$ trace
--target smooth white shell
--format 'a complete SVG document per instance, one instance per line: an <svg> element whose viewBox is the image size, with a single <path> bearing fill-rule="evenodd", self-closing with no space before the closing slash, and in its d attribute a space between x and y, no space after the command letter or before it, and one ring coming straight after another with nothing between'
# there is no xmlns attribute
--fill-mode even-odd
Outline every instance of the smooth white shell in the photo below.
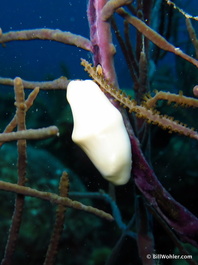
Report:
<svg viewBox="0 0 198 265"><path fill-rule="evenodd" d="M72 140L81 147L105 179L117 185L121 185L127 183L130 177L132 158L130 140L123 121L122 116L118 110L112 105L96 83L91 80L82 81L78 80L76 81L71 81L67 88L67 99L71 107L74 121L74 126L72 136Z"/></svg>

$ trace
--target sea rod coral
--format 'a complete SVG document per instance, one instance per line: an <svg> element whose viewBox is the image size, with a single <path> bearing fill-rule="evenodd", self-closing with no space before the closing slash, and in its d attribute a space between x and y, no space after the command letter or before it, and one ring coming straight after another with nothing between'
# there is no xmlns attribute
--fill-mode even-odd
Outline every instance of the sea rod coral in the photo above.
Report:
<svg viewBox="0 0 198 265"><path fill-rule="evenodd" d="M62 146L63 132L57 117L53 120L56 125L42 126L38 123L37 129L28 129L28 116L41 92L54 91L54 96L60 90L65 92L70 81L69 77L62 77L49 81L28 81L18 77L14 79L1 77L0 81L1 85L14 87L16 113L0 135L0 143L2 148L12 141L17 141L18 159L17 165L18 173L18 179L16 183L0 180L0 191L16 193L14 209L7 241L1 265L16 264L14 255L17 251L17 245L20 240L20 233L23 228L22 224L26 203L26 198L33 197L58 205L51 238L44 258L42 253L39 262L46 264L67 264L67 262L59 258L59 250L69 243L61 239L66 232L63 227L67 225L67 220L64 220L66 208L70 208L91 213L99 218L113 222L116 235L112 235L115 247L111 250L112 244L95 242L99 246L103 245L109 248L102 264L157 264L154 254L161 249L157 244L159 240L153 227L157 221L165 231L171 243L171 254L178 249L180 255L184 255L186 260L190 264L197 264L191 250L198 247L198 218L179 202L174 197L161 183L155 173L150 149L152 145L153 125L167 131L173 135L179 134L182 139L188 138L195 146L198 139L198 132L190 126L196 126L195 119L188 116L188 110L196 111L198 104L196 97L196 83L192 87L191 93L176 90L172 91L154 91L155 70L152 65L157 66L158 62L167 55L173 54L177 62L178 68L185 64L196 73L198 65L197 57L198 49L196 34L190 19L196 20L196 16L190 15L171 1L162 1L140 0L136 1L122 0L88 0L87 13L90 35L89 39L74 33L57 29L43 28L16 30L5 32L1 29L0 40L5 52L9 49L8 42L42 40L58 42L64 44L66 52L68 45L87 51L87 56L86 60L79 55L79 61L91 78L100 88L102 92L121 114L129 137L133 159L129 183L122 187L116 187L110 183L101 184L102 189L97 189L90 191L87 184L87 191L69 191L69 180L73 175L68 172L62 171L59 188L59 195L50 191L42 191L29 185L27 179L31 178L28 173L27 143L31 140L50 138L52 143L59 142L58 146ZM195 56L189 56L188 50L184 51L176 44L170 43L176 38L168 39L174 34L170 29L178 18L186 21L186 30L193 48ZM118 44L126 61L127 69L131 76L132 95L128 96L119 86L121 82L115 58ZM78 251L80 257L84 257L82 264L93 264L92 258L81 247ZM179 114L177 120L172 113L172 105L181 113L186 113L187 119L184 124ZM92 199L95 204L88 206L84 203L72 199L79 199L85 198ZM70 257L68 264L78 264L74 257ZM108 205L101 210L101 205L102 200ZM89 94L85 100L92 102L92 98ZM122 221L122 211L128 212ZM125 247L131 251L126 257ZM78 219L73 219L74 226L78 224ZM31 91L26 99L25 91ZM100 232L96 232L95 237L99 238ZM75 242L70 242L72 246L79 245ZM166 24L161 21L167 19ZM111 158L108 166L111 167ZM74 75L79 79L78 73ZM110 233L106 228L105 233ZM101 102L101 111L103 106ZM135 246L135 252L132 247Z"/></svg>

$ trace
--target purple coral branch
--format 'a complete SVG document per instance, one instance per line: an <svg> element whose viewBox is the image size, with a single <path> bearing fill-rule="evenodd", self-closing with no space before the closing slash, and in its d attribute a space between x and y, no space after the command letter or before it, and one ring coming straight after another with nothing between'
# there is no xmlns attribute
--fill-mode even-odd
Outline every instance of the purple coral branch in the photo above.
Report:
<svg viewBox="0 0 198 265"><path fill-rule="evenodd" d="M184 242L188 242L198 247L198 218L195 216L183 206L174 199L169 193L161 184L157 178L154 172L149 165L144 157L139 145L139 141L137 139L134 135L131 127L127 126L128 131L130 132L130 136L132 147L133 164L132 173L133 178L137 187L143 194L147 200L150 205L153 206L160 215L167 223L178 235Z"/></svg>
<svg viewBox="0 0 198 265"><path fill-rule="evenodd" d="M114 62L113 57L115 53L115 48L112 42L110 24L107 22L102 20L101 13L102 9L105 5L107 2L107 0L90 0L88 4L88 7L87 12L90 28L90 38L92 45L94 65L98 65L99 64L102 66L103 72L106 78L107 79L116 87L118 87L116 73L115 74Z"/></svg>

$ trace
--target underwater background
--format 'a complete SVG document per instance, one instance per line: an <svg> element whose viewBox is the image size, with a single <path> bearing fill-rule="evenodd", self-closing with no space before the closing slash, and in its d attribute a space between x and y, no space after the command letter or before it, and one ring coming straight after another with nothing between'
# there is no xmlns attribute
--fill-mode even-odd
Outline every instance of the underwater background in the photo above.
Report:
<svg viewBox="0 0 198 265"><path fill-rule="evenodd" d="M70 192L96 192L100 191L109 192L109 186L82 151L72 142L71 137L73 122L70 109L65 97L65 90L54 90L50 91L40 91L39 95L31 109L27 114L27 128L36 128L48 126L54 124L59 128L60 137L39 141L28 141L28 166L27 170L28 186L37 189L57 193L60 177L64 169L69 173L70 187ZM11 41L0 47L0 76L12 78L18 76L25 80L38 81L49 81L64 76L70 79L87 79L88 75L80 64L80 58L84 58L91 62L92 58L90 53L80 48L45 40L32 40L30 41ZM198 216L198 162L197 141L174 133L170 134L156 126L151 125L151 153L150 160L153 168L161 183L171 194L178 201L194 214ZM120 238L121 232L116 223L107 221L90 214L73 209L67 209L63 231L59 245L59 249L55 265L62 265L103 265ZM81 0L70 1L66 0L37 0L13 1L1 1L1 7L0 26L3 32L27 29L46 28L59 29L63 31L69 31L89 38L89 27L86 13L87 1ZM53 225L56 208L49 203L36 198L26 197L24 213L20 230L20 234L14 258L13 264L38 265L43 263ZM192 89L198 82L197 68L184 60L172 54L160 51L154 47L153 56L158 53L158 62L150 61L150 83L151 91L158 90L168 91L174 93L181 91L187 96L193 96ZM170 17L164 8L155 25L170 41L190 55L194 56L194 51L185 28L185 23L179 15ZM15 194L0 190L0 261L3 257L14 205ZM0 179L6 181L15 183L17 178L17 155L16 142L4 144L0 151ZM125 186L116 187L116 201L124 222L128 223L134 211L134 185L132 181ZM0 127L1 133L13 116L15 112L13 87L0 85ZM133 97L133 83L123 55L114 34L113 39L116 46L115 65L120 88ZM142 264L138 256L138 250L134 240L126 236L122 245L111 264L134 265ZM153 225L156 253L177 254L178 251L166 232L155 219ZM170 108L161 101L159 105L160 111L181 120L189 126L198 129L197 109ZM191 1L184 0L174 2L187 12L195 16L198 14L197 0ZM102 200L85 198L81 202L111 212L110 206ZM189 263L183 260L159 260L157 264L163 264L184 265ZM189 244L184 244L193 258L198 263L198 249ZM192 21L195 31L198 32L198 21ZM122 27L120 17L117 24ZM166 26L169 20L171 25Z"/></svg>

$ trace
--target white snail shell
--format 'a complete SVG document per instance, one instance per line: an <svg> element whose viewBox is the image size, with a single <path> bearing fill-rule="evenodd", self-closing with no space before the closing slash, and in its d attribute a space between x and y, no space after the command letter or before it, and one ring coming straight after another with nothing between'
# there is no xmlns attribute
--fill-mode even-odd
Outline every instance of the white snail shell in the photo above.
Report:
<svg viewBox="0 0 198 265"><path fill-rule="evenodd" d="M131 147L129 137L124 124L121 113L113 106L95 82L91 80L78 80L70 82L67 88L67 99L71 107L74 122L74 126L72 136L72 140L81 147L104 178L116 185L122 185L127 183L130 177L132 161Z"/></svg>

